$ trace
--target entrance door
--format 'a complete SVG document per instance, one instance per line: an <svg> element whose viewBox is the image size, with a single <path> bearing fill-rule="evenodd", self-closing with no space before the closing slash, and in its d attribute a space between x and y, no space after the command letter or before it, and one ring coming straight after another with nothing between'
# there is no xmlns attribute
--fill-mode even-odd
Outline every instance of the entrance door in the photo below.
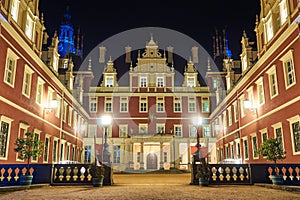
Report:
<svg viewBox="0 0 300 200"><path fill-rule="evenodd" d="M149 153L147 156L147 169L150 170L148 169L152 170L150 169L154 170L152 169L156 170L157 168L157 155L154 153Z"/></svg>

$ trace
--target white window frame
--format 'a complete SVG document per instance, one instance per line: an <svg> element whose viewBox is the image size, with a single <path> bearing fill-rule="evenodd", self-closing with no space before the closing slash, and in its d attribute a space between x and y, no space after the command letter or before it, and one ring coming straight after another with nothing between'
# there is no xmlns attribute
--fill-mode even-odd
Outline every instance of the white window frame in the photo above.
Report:
<svg viewBox="0 0 300 200"><path fill-rule="evenodd" d="M254 83L256 83L257 89L257 95L258 101L257 99L258 105L258 106L263 105L265 102L264 88L263 81L263 77L261 77Z"/></svg>
<svg viewBox="0 0 300 200"><path fill-rule="evenodd" d="M276 66L274 65L267 71L269 84L270 91L269 89L270 94L270 98L272 99L277 96L278 96L279 93L278 88L278 83L276 70ZM270 77L273 77L274 75L274 83L272 82L272 78ZM274 87L275 89L275 90L273 89ZM275 92L276 89L276 94Z"/></svg>
<svg viewBox="0 0 300 200"><path fill-rule="evenodd" d="M239 116L238 110L238 106L237 101L234 101L232 105L233 105L234 117L234 121L235 123L238 122L238 114Z"/></svg>
<svg viewBox="0 0 300 200"><path fill-rule="evenodd" d="M37 134L38 136L37 140L40 140L41 136L41 132L43 131L40 130L35 128L33 132L34 134L34 139ZM36 163L38 162L38 158L37 156L35 160L33 156L31 159L31 162Z"/></svg>
<svg viewBox="0 0 300 200"><path fill-rule="evenodd" d="M198 134L197 130L197 127L195 125L191 124L189 126L189 137L197 137L197 132Z"/></svg>
<svg viewBox="0 0 300 200"><path fill-rule="evenodd" d="M148 124L142 123L140 123L139 126L139 134L147 134L148 132Z"/></svg>
<svg viewBox="0 0 300 200"><path fill-rule="evenodd" d="M128 104L129 106L128 101L128 97L120 97L120 112L123 113L127 113L129 109L128 108ZM126 109L123 109L124 108Z"/></svg>
<svg viewBox="0 0 300 200"><path fill-rule="evenodd" d="M240 104L240 108L241 116L242 118L246 116L245 107L244 106L245 96L243 93L239 98Z"/></svg>
<svg viewBox="0 0 300 200"><path fill-rule="evenodd" d="M211 137L211 130L210 125L206 124L204 124L203 126L202 124L202 129L203 137Z"/></svg>
<svg viewBox="0 0 300 200"><path fill-rule="evenodd" d="M295 139L293 129L293 124L299 122L300 124L300 115L295 115L297 116L294 116L286 120L289 122L290 128L290 132L292 144L293 155L300 155L300 150L298 151L296 151L295 146Z"/></svg>
<svg viewBox="0 0 300 200"><path fill-rule="evenodd" d="M182 135L182 125L180 124L174 124L174 136L177 137L182 137L183 133Z"/></svg>
<svg viewBox="0 0 300 200"><path fill-rule="evenodd" d="M284 141L285 141L284 136L284 134L282 126L282 122L279 122L270 126L273 127L274 138L277 138L276 131L276 130L280 128L281 130L282 143L282 147L284 151L285 150Z"/></svg>
<svg viewBox="0 0 300 200"><path fill-rule="evenodd" d="M188 112L191 113L196 113L197 110L196 105L196 98L195 97L191 97L189 98L188 99ZM191 109L194 108L194 110ZM194 106L191 106L192 105Z"/></svg>
<svg viewBox="0 0 300 200"><path fill-rule="evenodd" d="M272 39L274 35L273 24L272 14L272 10L270 10L268 15L267 18L266 16L267 20L265 24L265 38L268 43L271 39Z"/></svg>
<svg viewBox="0 0 300 200"><path fill-rule="evenodd" d="M51 108L51 103L53 99L54 90L49 86L48 85L47 98L46 108Z"/></svg>
<svg viewBox="0 0 300 200"><path fill-rule="evenodd" d="M26 64L25 63L24 71L23 82L22 89L22 93L25 97L30 98L31 91L32 75L35 72Z"/></svg>
<svg viewBox="0 0 300 200"><path fill-rule="evenodd" d="M164 81L164 77L157 77L157 87L164 87L165 86Z"/></svg>
<svg viewBox="0 0 300 200"><path fill-rule="evenodd" d="M105 97L104 106L105 107L104 110L105 113L109 113L113 112L113 98L111 97Z"/></svg>
<svg viewBox="0 0 300 200"><path fill-rule="evenodd" d="M68 105L66 101L63 101L63 111L62 109L63 114L62 118L63 122L66 122L67 116L67 109Z"/></svg>
<svg viewBox="0 0 300 200"><path fill-rule="evenodd" d="M88 127L88 138L94 138L96 136L97 132L97 124L89 124Z"/></svg>
<svg viewBox="0 0 300 200"><path fill-rule="evenodd" d="M252 156L254 160L257 159L259 159L259 155L258 150L259 146L258 145L258 138L256 133L251 133L253 134L250 134L251 139L252 151ZM254 141L254 137L256 141L255 140L256 144L256 154L257 154L255 157L255 153L254 144L255 146Z"/></svg>
<svg viewBox="0 0 300 200"><path fill-rule="evenodd" d="M11 4L12 6L11 11L12 19L14 19L14 21L18 22L19 7L20 1L21 0L12 0L12 4Z"/></svg>
<svg viewBox="0 0 300 200"><path fill-rule="evenodd" d="M57 105L55 115L57 118L61 118L60 117L61 103L62 99L58 94L56 95Z"/></svg>
<svg viewBox="0 0 300 200"><path fill-rule="evenodd" d="M195 87L196 85L196 81L195 77L187 77L187 87Z"/></svg>
<svg viewBox="0 0 300 200"><path fill-rule="evenodd" d="M17 67L17 61L19 58L9 47L7 50L6 62L5 64L4 81L5 83L14 88L15 80L16 71Z"/></svg>
<svg viewBox="0 0 300 200"><path fill-rule="evenodd" d="M165 124L163 123L157 123L156 126L156 133L162 134L166 133L165 126Z"/></svg>
<svg viewBox="0 0 300 200"><path fill-rule="evenodd" d="M42 105L43 99L44 87L45 81L43 80L39 77L38 78L37 84L36 95L36 102L38 105Z"/></svg>
<svg viewBox="0 0 300 200"><path fill-rule="evenodd" d="M280 20L282 26L287 20L288 16L288 5L286 0L281 0L280 4L279 2L280 14Z"/></svg>
<svg viewBox="0 0 300 200"><path fill-rule="evenodd" d="M165 107L164 98L162 97L157 97L156 100L156 111L159 113L165 112Z"/></svg>
<svg viewBox="0 0 300 200"><path fill-rule="evenodd" d="M89 111L92 113L96 113L98 109L98 98L96 97L90 97L89 100Z"/></svg>
<svg viewBox="0 0 300 200"><path fill-rule="evenodd" d="M119 127L119 137L122 138L127 137L128 133L128 124L120 124Z"/></svg>
<svg viewBox="0 0 300 200"><path fill-rule="evenodd" d="M147 97L140 97L139 107L139 111L142 113L144 113L148 112L148 102Z"/></svg>
<svg viewBox="0 0 300 200"><path fill-rule="evenodd" d="M244 158L245 160L249 160L249 142L247 136L242 138L243 144L243 150ZM245 140L247 144L247 146L245 146L245 145ZM247 157L246 155L247 152Z"/></svg>
<svg viewBox="0 0 300 200"><path fill-rule="evenodd" d="M30 11L30 9L27 13L27 16L25 26L25 35L31 40L35 39L34 38L34 35L35 23L33 14Z"/></svg>
<svg viewBox="0 0 300 200"><path fill-rule="evenodd" d="M231 105L227 108L228 116L228 126L231 126L232 124L232 109Z"/></svg>
<svg viewBox="0 0 300 200"><path fill-rule="evenodd" d="M180 97L174 97L173 100L174 110L172 110L176 113L181 113L182 111L182 101ZM179 110L176 110L177 107L178 109L178 106L175 105L178 104L179 105Z"/></svg>
<svg viewBox="0 0 300 200"><path fill-rule="evenodd" d="M284 72L285 88L288 89L294 85L296 84L296 79L295 68L293 58L293 51L291 50L283 56L280 60L282 61L283 70ZM291 70L289 72L288 69L288 63L290 63L290 65L289 65ZM290 84L290 79L292 79L292 81Z"/></svg>
<svg viewBox="0 0 300 200"><path fill-rule="evenodd" d="M51 142L50 143L51 139L51 135L47 134L46 133L44 141L43 154L43 163L48 163L49 161L50 144ZM45 160L45 154L46 150L47 150L47 154L46 154L47 156ZM46 140L48 139L48 145L46 144ZM46 148L47 146L47 149Z"/></svg>
<svg viewBox="0 0 300 200"><path fill-rule="evenodd" d="M105 79L105 87L113 87L114 85L114 77L112 76L106 76Z"/></svg>
<svg viewBox="0 0 300 200"><path fill-rule="evenodd" d="M7 136L6 140L5 155L6 156L2 157L0 155L0 160L7 160L8 158L9 144L11 132L11 123L15 120L13 119L3 115L0 115L1 116L0 119L0 127L2 130L2 122L4 122L8 124ZM0 129L0 133L2 136L2 132Z"/></svg>
<svg viewBox="0 0 300 200"><path fill-rule="evenodd" d="M202 97L201 102L202 100L202 104L201 108L203 113L209 113L210 111L210 102L208 97ZM203 109L205 108L204 104L207 104L207 110Z"/></svg>
<svg viewBox="0 0 300 200"><path fill-rule="evenodd" d="M71 128L72 124L73 110L73 109L69 104L68 109L68 124Z"/></svg>
<svg viewBox="0 0 300 200"><path fill-rule="evenodd" d="M139 83L140 87L147 87L148 83L147 85L147 77L141 76L143 77L140 77L139 81L140 79L140 85Z"/></svg>

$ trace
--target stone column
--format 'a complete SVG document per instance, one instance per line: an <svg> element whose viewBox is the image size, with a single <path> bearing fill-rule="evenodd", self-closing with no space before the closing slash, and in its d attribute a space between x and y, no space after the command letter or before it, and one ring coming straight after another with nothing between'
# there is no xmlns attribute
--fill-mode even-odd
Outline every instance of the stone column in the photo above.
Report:
<svg viewBox="0 0 300 200"><path fill-rule="evenodd" d="M142 142L140 143L141 147L140 146L141 151L140 156L141 156L140 169L140 170L144 170L145 169L144 166L144 142Z"/></svg>
<svg viewBox="0 0 300 200"><path fill-rule="evenodd" d="M160 142L160 170L163 170L164 168L164 162L163 147L163 142Z"/></svg>

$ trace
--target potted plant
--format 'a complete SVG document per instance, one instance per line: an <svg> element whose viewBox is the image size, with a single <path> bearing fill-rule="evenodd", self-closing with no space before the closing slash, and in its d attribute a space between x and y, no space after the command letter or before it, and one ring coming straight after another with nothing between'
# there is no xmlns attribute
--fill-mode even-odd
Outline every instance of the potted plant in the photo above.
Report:
<svg viewBox="0 0 300 200"><path fill-rule="evenodd" d="M274 138L269 138L271 139L268 139L262 143L260 148L257 152L269 161L273 161L274 163L274 168L275 174L274 174L271 176L272 182L274 185L279 185L283 184L283 176L279 174L279 170L277 167L277 161L285 159L285 152L282 147L281 143L278 139Z"/></svg>
<svg viewBox="0 0 300 200"><path fill-rule="evenodd" d="M33 132L27 132L24 134L24 138L17 138L15 144L17 147L13 150L18 153L18 158L22 160L27 161L27 170L25 174L26 175L21 176L21 184L24 185L30 185L32 182L33 176L30 172L30 162L32 158L37 158L41 156L43 150L42 150L44 145L43 142L36 138L35 137Z"/></svg>
<svg viewBox="0 0 300 200"><path fill-rule="evenodd" d="M209 166L206 161L205 158L200 158L200 162L201 162L198 166L197 164L196 178L200 179L199 180L199 185L202 186L208 186L209 182L210 173Z"/></svg>
<svg viewBox="0 0 300 200"><path fill-rule="evenodd" d="M90 168L90 173L92 177L92 183L94 187L101 187L103 186L104 174L104 170L102 166L97 166L97 165L93 163Z"/></svg>

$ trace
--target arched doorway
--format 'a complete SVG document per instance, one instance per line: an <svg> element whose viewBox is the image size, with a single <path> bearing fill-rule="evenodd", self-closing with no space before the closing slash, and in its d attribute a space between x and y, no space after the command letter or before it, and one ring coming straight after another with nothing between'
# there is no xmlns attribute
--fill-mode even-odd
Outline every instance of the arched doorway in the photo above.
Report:
<svg viewBox="0 0 300 200"><path fill-rule="evenodd" d="M147 169L150 170L156 170L158 166L157 163L157 155L154 153L152 152L148 154L147 157Z"/></svg>

